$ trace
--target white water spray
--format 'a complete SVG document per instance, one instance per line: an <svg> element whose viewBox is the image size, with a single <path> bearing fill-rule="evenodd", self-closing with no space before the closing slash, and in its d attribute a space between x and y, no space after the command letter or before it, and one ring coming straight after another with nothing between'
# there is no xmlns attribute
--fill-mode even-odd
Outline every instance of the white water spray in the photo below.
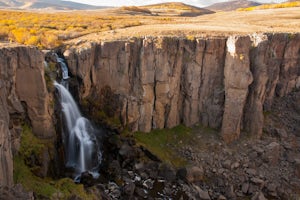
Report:
<svg viewBox="0 0 300 200"><path fill-rule="evenodd" d="M70 167L75 169L75 179L79 178L82 172L89 171L95 178L99 175L96 171L101 161L102 156L100 151L98 145L95 135L94 136L95 131L89 120L83 117L82 116L72 96L68 90L62 85L55 82L54 84L56 88L60 95L60 101L63 117L62 115L65 126L63 132L63 142L65 146L66 160L66 166Z"/></svg>

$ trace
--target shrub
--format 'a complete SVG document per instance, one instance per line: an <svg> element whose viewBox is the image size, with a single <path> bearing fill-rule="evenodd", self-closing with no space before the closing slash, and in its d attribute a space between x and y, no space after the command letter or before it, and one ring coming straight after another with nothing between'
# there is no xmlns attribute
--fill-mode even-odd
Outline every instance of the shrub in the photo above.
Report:
<svg viewBox="0 0 300 200"><path fill-rule="evenodd" d="M23 43L22 44L27 40L28 34L27 30L24 28L17 28L19 29L15 29L11 31L13 40L19 43Z"/></svg>
<svg viewBox="0 0 300 200"><path fill-rule="evenodd" d="M248 11L259 10L270 9L283 8L296 7L300 7L300 1L297 1L293 2L287 2L276 4L266 4L258 6L251 7L245 8L239 8L238 11Z"/></svg>
<svg viewBox="0 0 300 200"><path fill-rule="evenodd" d="M31 36L30 35L29 39L28 39L23 43L27 45L32 45L39 46L40 42L40 38L37 36L33 36L35 35Z"/></svg>

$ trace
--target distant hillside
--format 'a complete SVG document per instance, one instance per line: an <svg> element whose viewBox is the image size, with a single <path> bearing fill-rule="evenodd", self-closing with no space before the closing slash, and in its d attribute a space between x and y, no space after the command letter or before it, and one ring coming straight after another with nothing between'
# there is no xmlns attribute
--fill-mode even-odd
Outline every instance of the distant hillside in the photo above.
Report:
<svg viewBox="0 0 300 200"><path fill-rule="evenodd" d="M63 10L78 10L95 9L99 9L104 8L106 7L93 6L85 4L77 3L68 1L58 0L8 0L0 0L0 8L15 9L44 9Z"/></svg>
<svg viewBox="0 0 300 200"><path fill-rule="evenodd" d="M0 7L7 7L8 5L3 2L0 2Z"/></svg>
<svg viewBox="0 0 300 200"><path fill-rule="evenodd" d="M262 4L253 1L243 0L232 0L234 1L229 1L225 2L217 3L207 7L205 8L214 11L230 11L235 10L241 8L245 8L249 7L258 6Z"/></svg>
<svg viewBox="0 0 300 200"><path fill-rule="evenodd" d="M275 4L266 4L258 6L250 7L239 9L237 10L242 11L246 11L259 10L270 9L285 8L296 7L300 7L300 1L289 1L287 2Z"/></svg>
<svg viewBox="0 0 300 200"><path fill-rule="evenodd" d="M197 16L205 14L209 14L214 13L213 11L203 8L201 8L197 7L182 3L176 2L170 2L168 3L155 4L151 5L144 6L140 7L146 9L150 10L151 13L155 15L166 15L185 16Z"/></svg>
<svg viewBox="0 0 300 200"><path fill-rule="evenodd" d="M151 11L149 9L136 6L125 6L121 7L116 10L118 12L116 13L131 15L153 15Z"/></svg>
<svg viewBox="0 0 300 200"><path fill-rule="evenodd" d="M0 4L4 6L11 7L16 7L24 5L24 2L28 2L25 0L23 3L23 1L15 0L0 0ZM30 1L28 0L28 1L29 3Z"/></svg>

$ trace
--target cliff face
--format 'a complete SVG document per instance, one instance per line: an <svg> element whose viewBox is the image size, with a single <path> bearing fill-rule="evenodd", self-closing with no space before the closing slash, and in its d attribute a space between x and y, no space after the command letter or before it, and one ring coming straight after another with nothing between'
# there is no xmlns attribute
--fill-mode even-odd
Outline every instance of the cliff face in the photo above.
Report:
<svg viewBox="0 0 300 200"><path fill-rule="evenodd" d="M49 99L44 78L44 69L43 64L44 56L40 51L35 48L21 46L16 47L1 47L0 50L0 188L4 186L11 186L13 183L13 163L12 154L18 149L21 131L22 122L27 121L32 125L33 131L39 138L49 138L55 136L51 118L48 111Z"/></svg>
<svg viewBox="0 0 300 200"><path fill-rule="evenodd" d="M156 128L169 128L182 123L189 126L199 123L209 127L221 129L222 135L225 141L230 142L238 138L241 130L245 130L260 137L262 133L262 126L264 118L263 112L270 110L274 96L283 96L294 89L300 87L300 35L280 34L237 36L218 38L203 38L192 40L173 38L149 38L86 44L80 47L71 48L64 53L72 73L81 80L80 97L84 98L90 96L98 96L97 92L103 88L109 86L115 94L119 95L121 108L116 111L124 126L128 126L133 132L138 130L147 132Z"/></svg>
<svg viewBox="0 0 300 200"><path fill-rule="evenodd" d="M96 101L107 96L113 100L118 109L106 109L114 112L113 115L119 117L123 125L134 131L143 131L147 132L153 129L169 128L182 123L188 126L200 123L209 127L220 129L223 138L227 143L239 138L242 129L260 138L262 131L265 111L270 111L275 97L281 97L300 87L300 34L270 34L266 35L237 36L214 38L199 38L195 40L191 40L176 38L138 38L126 41L116 41L97 43L87 43L80 47L74 46L64 52L70 70L78 79L80 84L79 97L83 100L90 97ZM44 77L44 54L35 48L22 46L0 47L0 187L13 185L13 153L18 150L22 122L26 121L31 124L34 134L43 139L55 137L54 129L52 124L49 98ZM112 92L113 96L109 94L104 95L100 91ZM106 103L111 104L109 99Z"/></svg>

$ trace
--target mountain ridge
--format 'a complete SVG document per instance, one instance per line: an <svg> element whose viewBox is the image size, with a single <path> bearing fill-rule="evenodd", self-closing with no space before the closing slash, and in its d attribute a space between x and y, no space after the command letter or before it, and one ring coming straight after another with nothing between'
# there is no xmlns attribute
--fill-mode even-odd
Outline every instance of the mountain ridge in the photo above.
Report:
<svg viewBox="0 0 300 200"><path fill-rule="evenodd" d="M245 8L254 6L258 6L262 4L259 3L254 1L242 0L231 0L233 1L222 2L216 3L206 7L204 8L214 11L231 11L235 10L239 8Z"/></svg>
<svg viewBox="0 0 300 200"><path fill-rule="evenodd" d="M96 6L80 3L73 2L69 1L60 0L54 1L56 2L49 0L23 0L25 1L17 0L0 0L0 8L9 9L19 9L24 10L39 9L43 9L64 10L81 10L96 9L100 9L107 8L109 7L101 6Z"/></svg>
<svg viewBox="0 0 300 200"><path fill-rule="evenodd" d="M167 2L165 3L153 4L142 6L141 7L141 8L145 8L150 10L153 13L157 15L166 15L189 16L189 17L202 15L206 14L210 14L214 13L214 12L205 8L202 8L187 4L180 2Z"/></svg>

